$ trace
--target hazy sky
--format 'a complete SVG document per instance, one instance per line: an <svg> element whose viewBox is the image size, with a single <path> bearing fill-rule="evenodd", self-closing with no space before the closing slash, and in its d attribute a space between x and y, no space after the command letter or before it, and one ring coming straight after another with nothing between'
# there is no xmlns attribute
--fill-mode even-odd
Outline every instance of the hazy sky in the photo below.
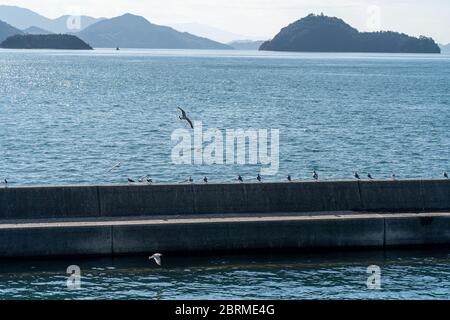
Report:
<svg viewBox="0 0 450 320"><path fill-rule="evenodd" d="M432 36L437 42L450 43L450 0L38 0L0 0L0 4L15 5L28 8L41 14L53 18L67 13L84 14L99 17L112 17L128 12L144 16L153 23L168 24L195 22L206 24L239 34L267 38L271 38L284 26L310 13L322 13L340 17L355 27L361 30L379 29L398 31L417 36L422 35Z"/></svg>

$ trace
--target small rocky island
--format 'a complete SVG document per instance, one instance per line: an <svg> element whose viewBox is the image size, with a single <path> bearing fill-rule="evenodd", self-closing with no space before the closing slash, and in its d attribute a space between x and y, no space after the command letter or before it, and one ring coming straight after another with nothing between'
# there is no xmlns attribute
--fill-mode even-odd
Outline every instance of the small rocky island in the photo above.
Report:
<svg viewBox="0 0 450 320"><path fill-rule="evenodd" d="M319 52L361 52L384 53L441 53L440 49L433 39L422 36L418 38L413 37L400 33L387 31L375 32L360 32L356 29L352 27L339 18L310 14L310 15L289 25L281 30L273 39L262 44L259 50L276 51Z"/></svg>
<svg viewBox="0 0 450 320"><path fill-rule="evenodd" d="M92 50L93 48L88 44L79 38L73 35L63 34L42 34L38 35L28 34L23 35L15 35L8 38L0 44L0 48L11 49L51 49L74 50Z"/></svg>

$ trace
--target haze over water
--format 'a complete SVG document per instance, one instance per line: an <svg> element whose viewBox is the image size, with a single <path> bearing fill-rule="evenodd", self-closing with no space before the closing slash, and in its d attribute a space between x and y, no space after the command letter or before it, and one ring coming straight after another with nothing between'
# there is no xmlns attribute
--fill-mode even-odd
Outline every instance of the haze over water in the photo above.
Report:
<svg viewBox="0 0 450 320"><path fill-rule="evenodd" d="M352 171L371 172L375 178L389 178L394 171L399 178L426 177L441 177L443 170L450 170L450 90L450 56L440 55L340 54L315 54L223 51L149 50L96 50L92 52L28 51L1 50L0 58L0 178L7 177L11 184L45 184L122 183L129 177L136 178L146 174L161 182L177 182L191 176L198 181L206 175L213 181L229 181L239 174L253 180L261 167L229 165L199 166L178 165L171 164L171 133L178 128L187 128L178 118L177 106L184 108L193 120L203 121L203 128L229 129L233 128L280 129L280 170L277 176L263 178L267 180L284 180L288 173L296 179L310 179L312 169L318 170L323 178L351 178ZM105 172L120 160L123 166L111 173Z"/></svg>

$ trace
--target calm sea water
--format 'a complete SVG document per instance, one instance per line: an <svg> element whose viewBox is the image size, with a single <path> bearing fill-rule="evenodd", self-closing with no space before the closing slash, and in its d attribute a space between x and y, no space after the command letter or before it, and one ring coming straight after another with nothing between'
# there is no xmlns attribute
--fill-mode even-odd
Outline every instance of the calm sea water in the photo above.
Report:
<svg viewBox="0 0 450 320"><path fill-rule="evenodd" d="M148 261L146 257L86 260L2 262L0 266L0 299L213 299L223 299L227 300L240 299L450 299L450 250L426 252L382 252L315 254L250 255L210 257L163 257L163 267L159 267ZM378 265L381 269L381 290L371 290L367 289L367 268L371 265ZM81 268L81 289L71 289L67 287L67 266L76 264Z"/></svg>
<svg viewBox="0 0 450 320"><path fill-rule="evenodd" d="M295 178L309 178L313 169L319 170L322 178L350 178L353 171L368 172L379 178L390 177L393 171L402 178L440 176L444 170L450 171L450 56L343 54L305 54L213 51L97 50L90 52L23 51L0 50L0 179L7 178L12 185L38 184L120 183L147 174L160 182L176 182L191 176L198 181L206 175L213 181L228 181L241 173L246 179L255 177L260 168L254 165L224 165L204 166L175 165L171 163L171 135L174 129L187 127L178 119L177 106L185 108L194 120L202 120L204 128L230 129L235 128L280 129L280 172L264 179L279 180L290 174ZM315 298L450 298L449 251L441 252L400 252L352 254L195 257L165 257L164 268L157 268L144 257L77 261L29 261L0 263L0 298L52 298L216 299L261 298L286 299ZM382 267L382 290L366 290L366 269L371 263ZM69 264L78 264L82 271L82 289L73 291L66 288L66 269ZM108 169L119 161L123 165L108 174Z"/></svg>
<svg viewBox="0 0 450 320"><path fill-rule="evenodd" d="M261 167L253 165L173 165L171 159L173 130L187 126L178 120L177 105L186 109L194 120L202 121L204 128L230 129L235 128L280 129L280 170L278 175L264 179L284 179L288 173L295 178L310 178L312 169L318 170L323 178L351 178L352 171L369 172L378 178L390 177L393 171L400 177L440 177L445 169L450 171L450 56L425 55L317 54L271 53L218 51L96 50L91 52L21 51L0 50L0 178L6 177L13 184L122 183L129 177L137 177L147 174L161 182L176 182L191 176L199 181L205 174L213 181L233 180L238 173L253 180ZM117 170L107 174L108 169L120 160L123 165Z"/></svg>

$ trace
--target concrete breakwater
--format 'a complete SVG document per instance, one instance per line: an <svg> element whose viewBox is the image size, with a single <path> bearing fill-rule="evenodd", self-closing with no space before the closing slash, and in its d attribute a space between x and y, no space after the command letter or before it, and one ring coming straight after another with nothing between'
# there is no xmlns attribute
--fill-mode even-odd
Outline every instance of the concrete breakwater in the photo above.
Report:
<svg viewBox="0 0 450 320"><path fill-rule="evenodd" d="M312 182L149 185L95 186L12 187L0 189L0 257L86 255L140 253L156 251L198 251L284 248L301 249L362 247L383 247L410 245L450 245L450 180L414 180L378 181L328 181Z"/></svg>

